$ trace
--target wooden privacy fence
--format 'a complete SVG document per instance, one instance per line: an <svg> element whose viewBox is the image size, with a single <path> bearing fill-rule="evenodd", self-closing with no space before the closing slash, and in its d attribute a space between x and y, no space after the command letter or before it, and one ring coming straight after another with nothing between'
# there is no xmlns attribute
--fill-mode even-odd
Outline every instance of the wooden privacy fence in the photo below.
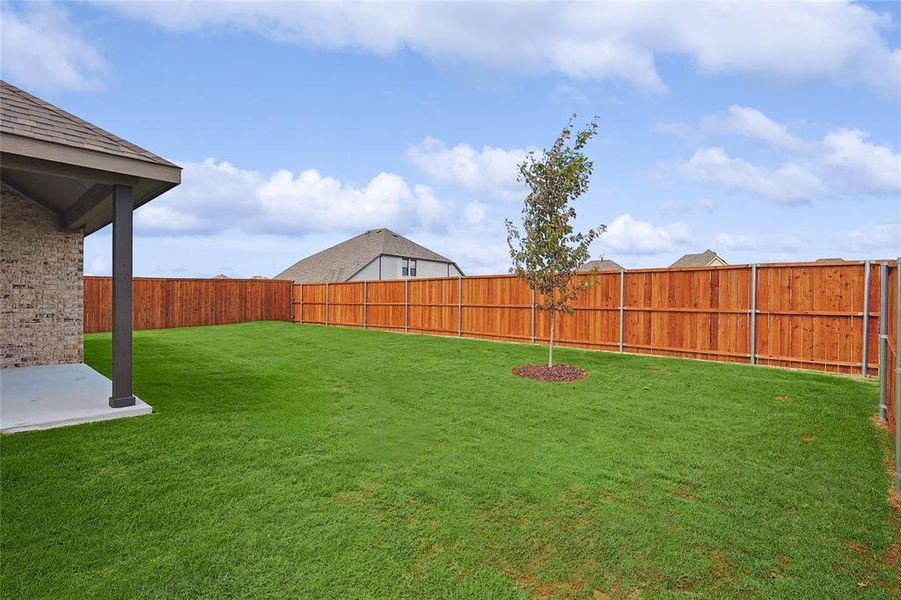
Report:
<svg viewBox="0 0 901 600"><path fill-rule="evenodd" d="M598 273L595 285L575 302L573 316L559 316L555 341L569 346L771 365L876 376L879 369L880 306L883 270L880 261L864 262L768 264L678 269L646 269ZM539 343L547 343L549 332L548 314L536 309L536 299L523 281L508 275L294 285L293 319L300 322Z"/></svg>
<svg viewBox="0 0 901 600"><path fill-rule="evenodd" d="M153 329L210 325L263 320L291 321L291 282L286 280L240 279L133 278L133 328L138 329ZM112 310L112 283L109 277L85 276L84 281L84 329L85 333L110 331Z"/></svg>

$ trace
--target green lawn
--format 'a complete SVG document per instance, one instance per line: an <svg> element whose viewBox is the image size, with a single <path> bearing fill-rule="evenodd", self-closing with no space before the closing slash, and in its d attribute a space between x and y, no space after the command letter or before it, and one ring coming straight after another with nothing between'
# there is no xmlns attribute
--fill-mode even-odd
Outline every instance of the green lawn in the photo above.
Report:
<svg viewBox="0 0 901 600"><path fill-rule="evenodd" d="M150 416L1 438L2 598L169 597L608 597L681 597L840 598L899 594L897 558L901 528L887 502L890 480L883 463L889 436L870 423L877 406L878 387L846 378L755 367L560 349L559 359L589 369L589 379L573 384L540 383L516 378L510 368L545 358L543 347L280 323L276 322L135 333L135 392L155 408ZM86 360L99 371L110 373L110 336L86 335Z"/></svg>

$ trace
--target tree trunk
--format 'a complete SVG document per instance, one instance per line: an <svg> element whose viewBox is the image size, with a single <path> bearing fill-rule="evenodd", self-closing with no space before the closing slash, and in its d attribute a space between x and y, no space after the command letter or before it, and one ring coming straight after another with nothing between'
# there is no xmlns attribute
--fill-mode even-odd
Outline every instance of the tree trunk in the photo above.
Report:
<svg viewBox="0 0 901 600"><path fill-rule="evenodd" d="M551 309L550 314L550 330L549 343L548 366L553 368L553 351L554 343L555 321L555 310Z"/></svg>

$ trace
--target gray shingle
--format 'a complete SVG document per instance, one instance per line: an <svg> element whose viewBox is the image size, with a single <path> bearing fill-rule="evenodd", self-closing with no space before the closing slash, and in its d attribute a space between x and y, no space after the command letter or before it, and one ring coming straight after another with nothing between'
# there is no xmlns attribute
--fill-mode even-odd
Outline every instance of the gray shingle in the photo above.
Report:
<svg viewBox="0 0 901 600"><path fill-rule="evenodd" d="M177 166L172 163L144 149L79 118L32 95L4 81L0 81L0 133L13 135L50 142L77 148L82 148L168 166Z"/></svg>
<svg viewBox="0 0 901 600"><path fill-rule="evenodd" d="M710 248L701 253L686 254L672 264L671 267L701 267L709 265L710 262L718 258L724 262L726 262L713 251Z"/></svg>
<svg viewBox="0 0 901 600"><path fill-rule="evenodd" d="M290 279L302 283L318 283L346 281L366 265L380 255L390 255L449 263L454 262L386 228L371 230L301 260L277 275L274 279Z"/></svg>
<svg viewBox="0 0 901 600"><path fill-rule="evenodd" d="M607 259L602 259L600 260L592 260L585 263L579 268L579 272L589 272L595 269L599 271L618 271L623 270L623 267L614 261Z"/></svg>

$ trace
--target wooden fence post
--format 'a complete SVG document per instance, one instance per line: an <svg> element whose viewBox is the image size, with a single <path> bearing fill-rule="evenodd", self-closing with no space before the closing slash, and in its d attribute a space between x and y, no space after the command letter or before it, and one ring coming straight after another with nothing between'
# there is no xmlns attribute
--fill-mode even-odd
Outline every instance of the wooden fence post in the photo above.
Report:
<svg viewBox="0 0 901 600"><path fill-rule="evenodd" d="M882 422L887 421L887 400L886 396L887 392L888 375L887 354L888 328L887 317L886 313L887 309L887 301L888 289L887 291L888 264L884 262L880 264L880 297L878 358L879 362L880 396L879 417Z"/></svg>
<svg viewBox="0 0 901 600"><path fill-rule="evenodd" d="M869 318L870 265L870 261L866 260L864 264L865 273L864 278L863 319L862 344L862 349L861 372L862 377L866 377L868 369L868 340Z"/></svg>
<svg viewBox="0 0 901 600"><path fill-rule="evenodd" d="M536 343L536 307L535 298L536 294L534 289L532 289L530 295L530 301L531 307L530 316L531 321L530 328L530 335L531 343L534 344Z"/></svg>
<svg viewBox="0 0 901 600"><path fill-rule="evenodd" d="M367 327L367 301L368 289L367 284L368 282L364 280L363 285L363 328L366 329Z"/></svg>
<svg viewBox="0 0 901 600"><path fill-rule="evenodd" d="M757 263L751 265L751 296L749 316L750 343L749 354L750 364L755 364L756 360L756 336L757 314Z"/></svg>
<svg viewBox="0 0 901 600"><path fill-rule="evenodd" d="M620 288L619 311L619 351L620 353L624 352L624 288L625 270L620 269Z"/></svg>
<svg viewBox="0 0 901 600"><path fill-rule="evenodd" d="M324 323L327 327L329 318L329 285L327 282L325 285L325 314Z"/></svg>
<svg viewBox="0 0 901 600"><path fill-rule="evenodd" d="M404 283L404 331L407 332L408 330L408 284L409 280L405 278Z"/></svg>
<svg viewBox="0 0 901 600"><path fill-rule="evenodd" d="M299 283L300 309L300 323L304 323L303 302L303 283Z"/></svg>
<svg viewBox="0 0 901 600"><path fill-rule="evenodd" d="M462 313L463 305L462 301L463 283L463 276L458 276L458 337L462 337Z"/></svg>

